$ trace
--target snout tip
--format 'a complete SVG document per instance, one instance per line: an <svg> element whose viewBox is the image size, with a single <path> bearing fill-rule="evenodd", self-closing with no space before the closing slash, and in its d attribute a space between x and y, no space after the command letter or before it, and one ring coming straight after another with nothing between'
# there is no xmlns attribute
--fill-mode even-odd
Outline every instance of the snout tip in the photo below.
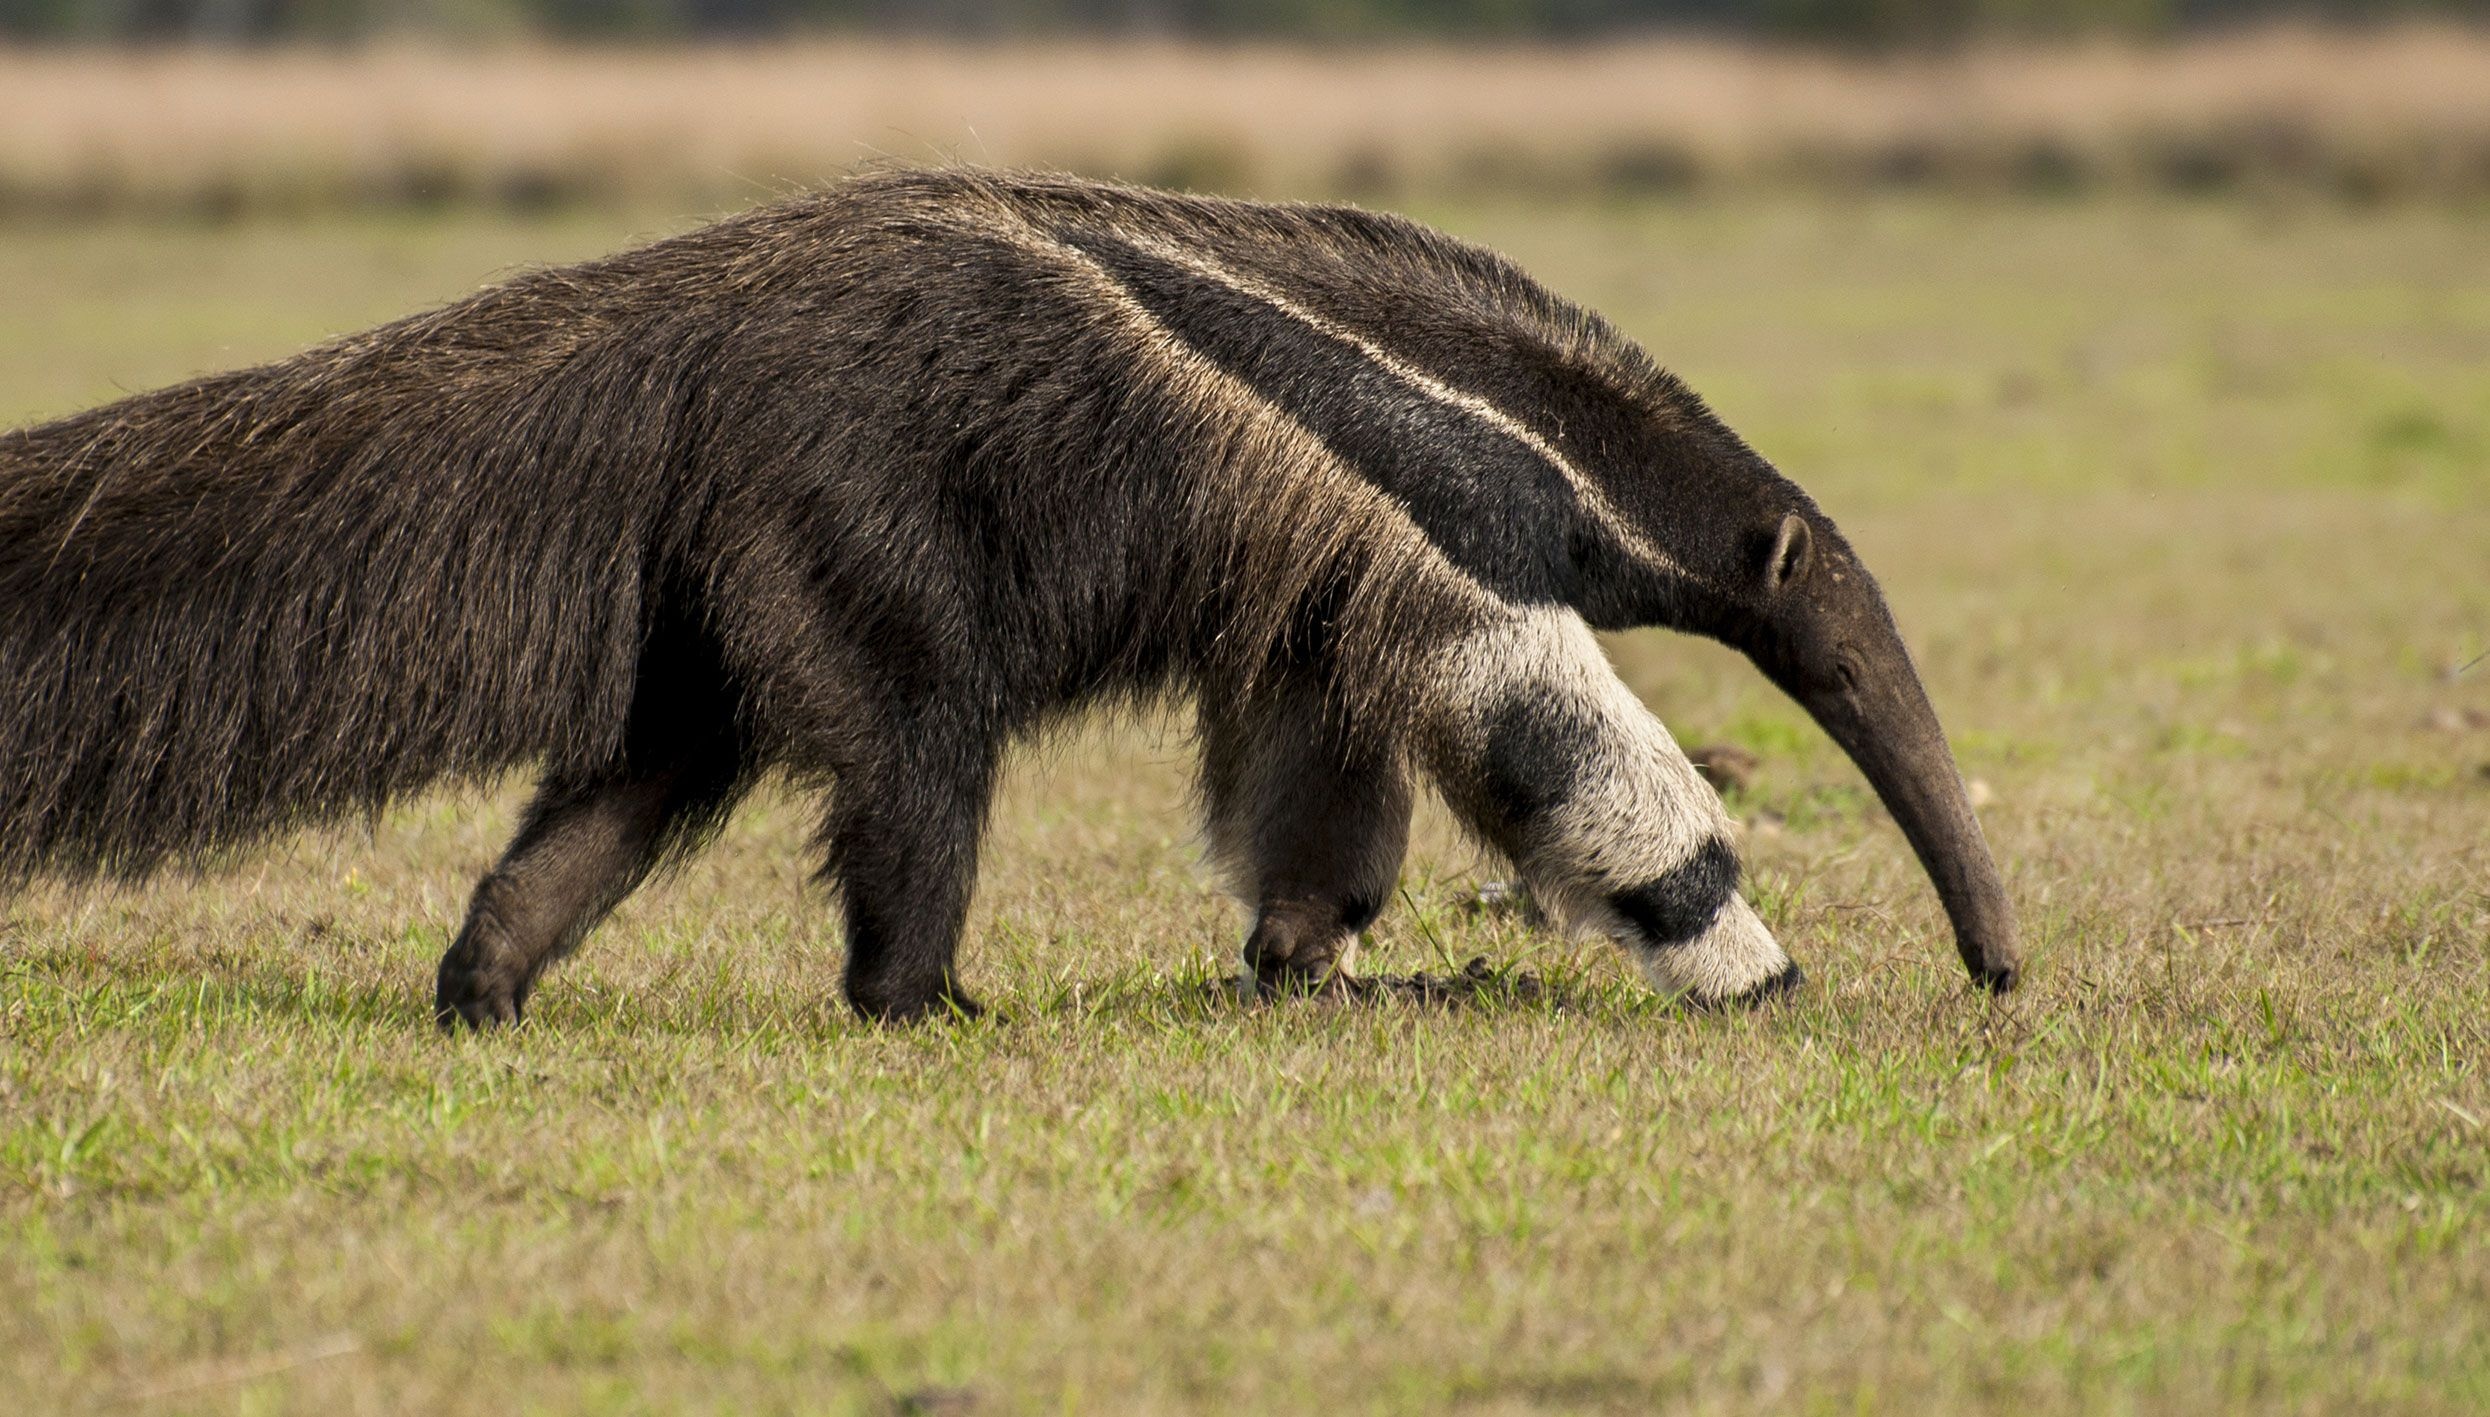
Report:
<svg viewBox="0 0 2490 1417"><path fill-rule="evenodd" d="M1974 967L1972 973L1975 983L1993 996L2002 996L2015 991L2021 980L2021 968L2018 962L2008 959L2001 961L1984 962Z"/></svg>

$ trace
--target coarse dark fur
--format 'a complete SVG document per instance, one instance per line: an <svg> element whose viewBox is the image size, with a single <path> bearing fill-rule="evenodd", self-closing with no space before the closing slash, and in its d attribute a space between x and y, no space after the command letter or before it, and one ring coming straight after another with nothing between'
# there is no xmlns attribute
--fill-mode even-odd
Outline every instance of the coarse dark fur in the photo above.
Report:
<svg viewBox="0 0 2490 1417"><path fill-rule="evenodd" d="M1291 929L1330 941L1371 919L1398 864L1412 763L1444 780L1486 773L1424 749L1444 651L1490 617L1541 606L1601 625L1668 624L1739 642L1788 684L1810 631L1768 611L1793 565L1857 569L1828 520L1631 345L1496 257L1405 221L1348 209L1221 202L1055 177L952 170L883 172L611 258L535 274L268 366L201 379L0 437L0 885L42 874L132 877L452 782L530 767L543 783L517 843L481 886L439 982L443 1020L515 1020L538 975L658 863L700 841L764 773L828 788L822 849L847 911L850 1000L877 1017L968 1007L953 962L990 790L1006 749L1063 713L1104 700L1187 691L1204 702L1211 806L1328 782L1342 806L1319 821L1266 812L1216 845L1259 878L1261 958L1289 965ZM1690 930L1736 881L1710 850L1700 899L1669 899ZM1530 827L1482 808L1481 836L1526 851ZM1283 722L1292 745L1249 782L1256 738ZM1369 823L1325 847L1323 821Z"/></svg>

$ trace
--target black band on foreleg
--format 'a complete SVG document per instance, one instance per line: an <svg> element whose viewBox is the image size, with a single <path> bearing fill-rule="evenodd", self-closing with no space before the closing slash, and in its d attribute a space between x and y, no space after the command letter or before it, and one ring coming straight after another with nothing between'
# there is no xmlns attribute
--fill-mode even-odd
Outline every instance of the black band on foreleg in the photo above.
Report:
<svg viewBox="0 0 2490 1417"><path fill-rule="evenodd" d="M1736 896L1741 877L1740 861L1728 843L1717 836L1706 839L1683 863L1642 884L1610 895L1609 906L1638 930L1641 943L1650 948L1663 949L1690 943L1710 930L1724 907Z"/></svg>
<svg viewBox="0 0 2490 1417"><path fill-rule="evenodd" d="M1493 819L1508 837L1517 840L1577 793L1585 773L1598 761L1599 725L1563 699L1527 692L1505 700L1488 714L1474 789L1479 810Z"/></svg>

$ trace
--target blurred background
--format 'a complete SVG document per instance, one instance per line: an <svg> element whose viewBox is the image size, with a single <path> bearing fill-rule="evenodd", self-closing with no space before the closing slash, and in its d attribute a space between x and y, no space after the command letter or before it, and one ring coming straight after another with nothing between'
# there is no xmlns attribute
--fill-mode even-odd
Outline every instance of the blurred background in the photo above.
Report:
<svg viewBox="0 0 2490 1417"><path fill-rule="evenodd" d="M2480 195L2490 179L2490 0L1449 0L612 0L0 0L0 214L205 213L380 205L738 204L881 157L1044 164L1238 192L1407 200L1419 196L1681 193L1745 187L1934 187L2063 195L2098 190L2303 192L2352 200Z"/></svg>

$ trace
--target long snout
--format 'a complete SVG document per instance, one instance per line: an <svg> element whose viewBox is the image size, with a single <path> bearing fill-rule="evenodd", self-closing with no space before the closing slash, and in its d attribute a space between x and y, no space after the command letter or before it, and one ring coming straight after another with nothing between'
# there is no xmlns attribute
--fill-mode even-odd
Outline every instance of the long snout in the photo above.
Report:
<svg viewBox="0 0 2490 1417"><path fill-rule="evenodd" d="M2019 980L2020 966L2016 924L1998 869L1932 705L1897 633L1887 643L1868 647L1855 684L1784 685L1859 767L1909 841L1945 907L1963 963L1975 981L1995 993L2009 992Z"/></svg>

